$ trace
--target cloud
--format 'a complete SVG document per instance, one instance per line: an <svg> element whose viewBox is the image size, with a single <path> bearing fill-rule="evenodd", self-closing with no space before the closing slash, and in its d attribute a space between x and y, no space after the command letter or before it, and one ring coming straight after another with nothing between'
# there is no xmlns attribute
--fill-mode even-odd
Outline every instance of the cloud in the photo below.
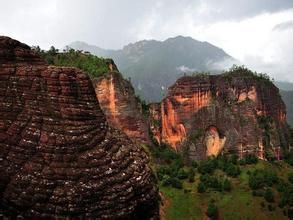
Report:
<svg viewBox="0 0 293 220"><path fill-rule="evenodd" d="M189 73L194 72L198 69L188 67L184 65L182 65L176 68L176 70L177 70L181 73Z"/></svg>
<svg viewBox="0 0 293 220"><path fill-rule="evenodd" d="M292 29L293 27L293 20L289 20L291 21L288 21L278 24L275 26L274 25L273 31L284 31L290 29Z"/></svg>
<svg viewBox="0 0 293 220"><path fill-rule="evenodd" d="M8 35L30 45L38 45L47 50L51 45L62 48L70 43L78 40L107 49L119 49L131 42L146 39L164 40L170 37L180 35L189 36L202 41L206 41L220 47L242 63L258 71L265 71L276 78L293 81L292 72L292 61L290 57L293 52L292 44L293 0L180 0L125 0L121 1L115 0L52 0L48 1L30 0L10 0L1 2L0 13L0 35ZM225 67L228 63L224 61L224 63L212 64Z"/></svg>
<svg viewBox="0 0 293 220"><path fill-rule="evenodd" d="M207 67L211 70L227 70L233 66L234 64L239 65L243 64L237 60L227 57L229 58L226 58L220 61L216 62L212 61L208 61L206 64Z"/></svg>

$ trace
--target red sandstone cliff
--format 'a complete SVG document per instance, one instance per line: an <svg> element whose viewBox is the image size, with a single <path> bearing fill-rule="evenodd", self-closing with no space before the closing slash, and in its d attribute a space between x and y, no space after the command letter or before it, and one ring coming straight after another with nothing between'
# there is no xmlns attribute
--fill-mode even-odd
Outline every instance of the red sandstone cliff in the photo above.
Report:
<svg viewBox="0 0 293 220"><path fill-rule="evenodd" d="M19 42L6 37L0 37L0 183L0 213L15 218L18 214L26 219L55 218L90 218L107 219L135 217L139 219L149 217L156 212L157 198L157 191L152 173L148 165L148 158L146 154L141 148L134 144L122 133L109 127L96 99L94 88L87 74L75 68L60 68L49 66L31 51L29 47Z"/></svg>
<svg viewBox="0 0 293 220"><path fill-rule="evenodd" d="M190 157L201 159L213 155L217 155L221 152L234 153L241 157L248 153L252 153L257 155L261 158L272 155L279 159L281 157L282 149L287 147L287 138L286 109L277 89L271 82L263 77L257 76L244 68L239 68L223 75L211 76L206 75L196 76L188 76L180 78L169 90L167 97L162 102L160 108L160 114L161 114L159 126L150 127L157 139L170 145L175 149L179 150L187 146Z"/></svg>
<svg viewBox="0 0 293 220"><path fill-rule="evenodd" d="M137 99L133 88L130 82L124 79L121 74L117 71L111 71L98 78L93 80L93 82L98 100L102 109L106 116L107 120L110 125L123 131L130 138L140 143L149 143L150 139L149 138L148 123L142 112L142 108L141 104Z"/></svg>

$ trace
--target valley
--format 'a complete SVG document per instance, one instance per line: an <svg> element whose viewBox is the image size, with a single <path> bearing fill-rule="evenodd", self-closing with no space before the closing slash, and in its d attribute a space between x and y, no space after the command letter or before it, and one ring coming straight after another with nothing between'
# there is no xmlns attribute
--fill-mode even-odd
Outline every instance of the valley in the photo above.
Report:
<svg viewBox="0 0 293 220"><path fill-rule="evenodd" d="M286 107L277 88L267 75L256 73L240 65L215 75L204 73L196 73L179 77L160 102L148 103L136 95L132 80L124 78L113 59L98 57L87 52L70 49L60 52L53 47L48 52L34 46L31 50L28 46L10 38L2 37L0 41L1 81L7 95L3 95L0 104L2 129L0 134L2 150L0 155L2 173L0 211L1 216L48 217L83 217L89 215L99 218L166 219L293 219L293 213L293 155L290 149L293 143L293 131L287 124ZM58 210L52 211L53 206L59 206ZM31 201L29 206L25 205L27 201ZM80 198L87 202L82 204Z"/></svg>

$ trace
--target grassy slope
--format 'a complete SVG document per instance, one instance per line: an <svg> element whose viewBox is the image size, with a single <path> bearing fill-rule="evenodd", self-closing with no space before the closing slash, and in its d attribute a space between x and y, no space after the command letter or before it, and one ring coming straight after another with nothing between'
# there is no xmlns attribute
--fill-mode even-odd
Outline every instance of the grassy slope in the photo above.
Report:
<svg viewBox="0 0 293 220"><path fill-rule="evenodd" d="M292 167L290 167L286 164L282 162L275 165L262 161L261 161L256 165L248 165L242 166L241 175L237 178L229 178L232 183L232 188L231 192L218 192L209 190L207 193L197 193L197 186L199 182L199 174L196 175L194 184L184 180L184 189L188 189L192 192L185 192L181 190L170 187L160 187L160 190L170 202L170 206L168 207L166 215L168 219L203 219L207 207L210 200L214 199L219 209L219 218L224 219L289 219L283 215L283 210L279 208L277 202L271 204L277 208L273 211L269 211L267 207L269 203L266 202L263 197L257 197L252 195L252 192L248 185L248 176L247 172L248 170L252 171L258 168L270 168L276 171L281 178L287 179L287 174L290 169L292 172ZM216 175L226 175L221 171L217 170ZM278 193L274 191L275 200L278 201L277 197ZM261 206L262 201L265 205L265 207Z"/></svg>

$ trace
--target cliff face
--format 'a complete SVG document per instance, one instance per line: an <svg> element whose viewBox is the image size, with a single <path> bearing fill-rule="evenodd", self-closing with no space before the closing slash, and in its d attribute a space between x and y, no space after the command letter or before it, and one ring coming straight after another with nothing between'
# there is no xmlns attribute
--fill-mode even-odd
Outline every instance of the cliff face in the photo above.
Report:
<svg viewBox="0 0 293 220"><path fill-rule="evenodd" d="M149 141L148 124L147 119L143 116L142 109L141 105L135 96L134 90L130 82L124 79L120 73L116 71L110 72L94 80L94 85L97 97L99 101L101 107L106 116L108 121L110 125L123 131L130 138L140 143L148 143Z"/></svg>
<svg viewBox="0 0 293 220"><path fill-rule="evenodd" d="M89 77L83 72L74 68L60 68L49 66L25 45L6 37L0 37L0 183L0 211L6 216L15 217L19 215L25 218L100 218L147 218L156 214L157 200L157 191L152 173L148 165L148 158L145 152L131 141L122 133L109 127L96 99L95 92Z"/></svg>
<svg viewBox="0 0 293 220"><path fill-rule="evenodd" d="M247 154L254 154L261 158L273 156L280 160L282 153L282 147L287 147L288 133L286 121L286 109L277 89L270 81L262 76L257 76L245 69L239 68L233 72L222 75L212 76L204 75L191 77L191 76L182 77L170 88L167 97L161 102L161 125L155 126L152 130L161 130L160 134L153 132L156 138L163 142L167 143L175 149L180 150L184 149L188 151L190 157L194 159L202 159L212 155L218 155L220 152L238 154L240 158Z"/></svg>

